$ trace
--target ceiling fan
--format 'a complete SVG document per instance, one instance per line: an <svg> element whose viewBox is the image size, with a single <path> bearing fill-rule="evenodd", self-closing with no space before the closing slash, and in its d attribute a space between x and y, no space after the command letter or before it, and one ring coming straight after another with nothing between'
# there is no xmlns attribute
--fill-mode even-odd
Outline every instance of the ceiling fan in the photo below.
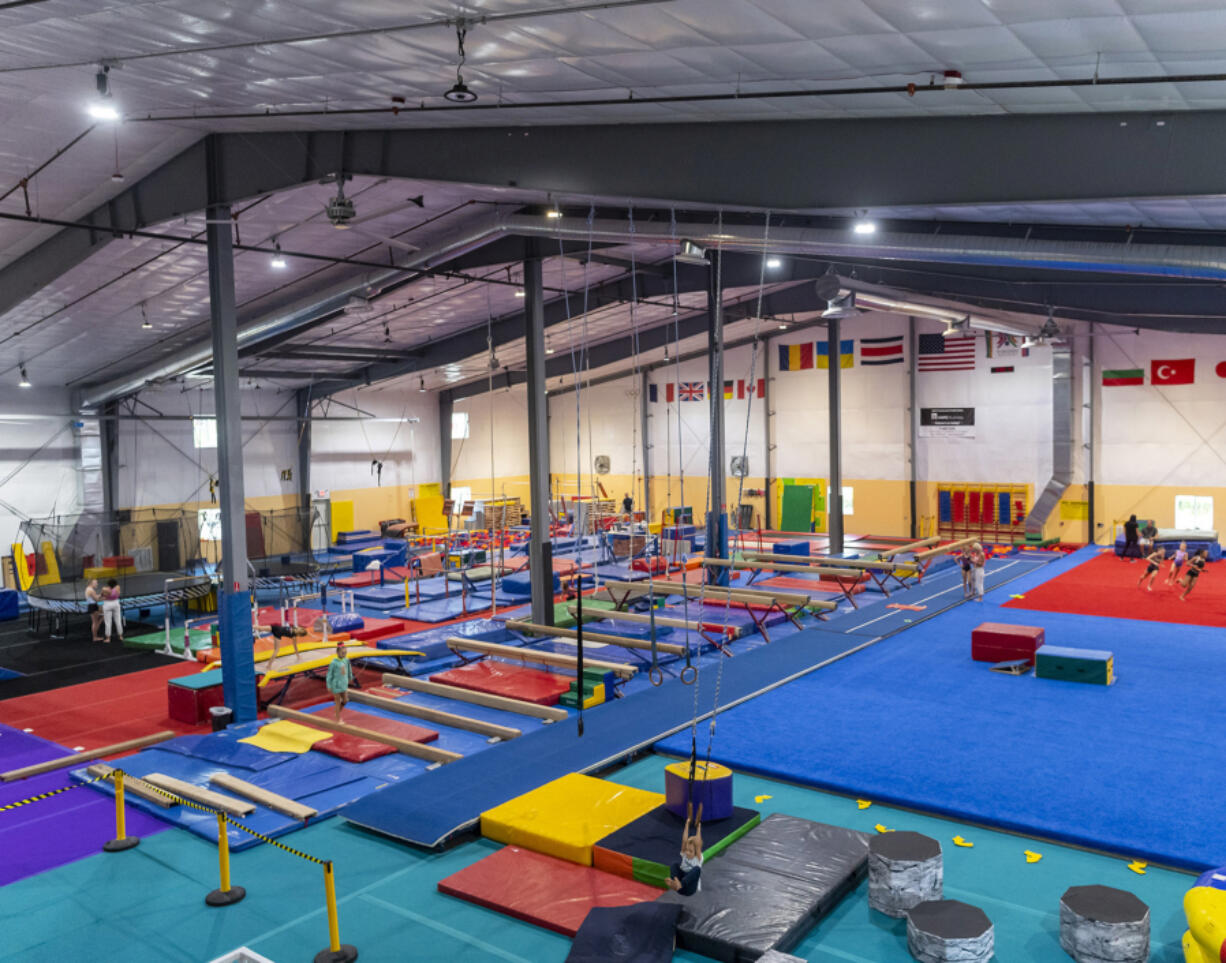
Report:
<svg viewBox="0 0 1226 963"><path fill-rule="evenodd" d="M364 229L360 225L397 212L409 206L424 207L424 196L420 195L407 199L404 203L359 217L354 200L346 196L344 190L344 181L351 179L351 175L338 172L327 175L318 182L322 184L336 183L337 193L328 199L324 206L324 213L333 227L339 230L348 230L384 244L412 253L421 250L418 246L404 241Z"/></svg>

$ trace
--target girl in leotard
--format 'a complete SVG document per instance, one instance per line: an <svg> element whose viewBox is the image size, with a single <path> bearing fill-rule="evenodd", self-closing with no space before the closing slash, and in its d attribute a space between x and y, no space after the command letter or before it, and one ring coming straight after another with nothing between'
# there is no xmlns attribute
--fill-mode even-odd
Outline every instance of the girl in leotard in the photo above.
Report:
<svg viewBox="0 0 1226 963"><path fill-rule="evenodd" d="M1186 586L1180 598L1181 601L1185 600L1195 586L1199 577L1203 572L1207 559L1208 551L1202 548L1188 561L1188 569L1180 583Z"/></svg>
<svg viewBox="0 0 1226 963"><path fill-rule="evenodd" d="M1173 585L1179 577L1180 571L1183 565L1187 560L1186 542L1180 542L1179 546L1173 556L1165 583L1167 585Z"/></svg>
<svg viewBox="0 0 1226 963"><path fill-rule="evenodd" d="M1146 557L1147 567L1144 573L1138 581L1138 588L1147 581L1149 582L1147 589L1152 592L1152 584L1154 579L1160 568L1161 562L1165 556L1165 550L1162 548L1158 548Z"/></svg>
<svg viewBox="0 0 1226 963"><path fill-rule="evenodd" d="M972 591L971 586L971 572L972 566L969 552L963 551L960 557L960 565L962 576L962 581L964 598L969 597Z"/></svg>

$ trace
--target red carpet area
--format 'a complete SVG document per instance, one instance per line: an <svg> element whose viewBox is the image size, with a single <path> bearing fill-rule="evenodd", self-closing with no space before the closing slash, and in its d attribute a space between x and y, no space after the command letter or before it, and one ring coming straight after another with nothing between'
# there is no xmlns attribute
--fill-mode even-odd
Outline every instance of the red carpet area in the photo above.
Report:
<svg viewBox="0 0 1226 963"><path fill-rule="evenodd" d="M1026 592L1024 598L1009 600L1004 607L1012 608L1196 625L1226 627L1226 564L1210 563L1186 601L1179 601L1183 587L1165 585L1169 561L1164 563L1155 580L1152 592L1137 587L1137 581L1147 569L1142 559L1132 562L1119 558L1109 549L1102 554L1041 585Z"/></svg>

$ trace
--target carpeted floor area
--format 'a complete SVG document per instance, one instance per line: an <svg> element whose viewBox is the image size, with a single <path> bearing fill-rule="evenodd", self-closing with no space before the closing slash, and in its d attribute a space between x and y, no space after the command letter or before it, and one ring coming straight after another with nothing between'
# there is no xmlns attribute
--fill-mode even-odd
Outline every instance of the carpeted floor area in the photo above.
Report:
<svg viewBox="0 0 1226 963"><path fill-rule="evenodd" d="M1119 558L1110 550L1104 549L1091 555L1087 561L1042 584L1024 592L1024 598L1007 600L1005 608L1134 619L1153 622L1226 627L1226 563L1210 563L1185 601L1178 600L1183 587L1164 585L1170 562L1164 562L1155 580L1152 592L1137 587L1137 582L1147 568L1144 562Z"/></svg>

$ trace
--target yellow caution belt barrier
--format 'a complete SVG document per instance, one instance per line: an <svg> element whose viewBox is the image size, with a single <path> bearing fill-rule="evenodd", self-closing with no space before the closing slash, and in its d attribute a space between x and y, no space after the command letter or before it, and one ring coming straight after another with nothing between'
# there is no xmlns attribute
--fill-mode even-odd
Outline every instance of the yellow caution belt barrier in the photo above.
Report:
<svg viewBox="0 0 1226 963"><path fill-rule="evenodd" d="M107 777L98 777L84 782L77 783L39 794L17 801L0 806L0 812L15 809L56 796L69 791L101 781Z"/></svg>

